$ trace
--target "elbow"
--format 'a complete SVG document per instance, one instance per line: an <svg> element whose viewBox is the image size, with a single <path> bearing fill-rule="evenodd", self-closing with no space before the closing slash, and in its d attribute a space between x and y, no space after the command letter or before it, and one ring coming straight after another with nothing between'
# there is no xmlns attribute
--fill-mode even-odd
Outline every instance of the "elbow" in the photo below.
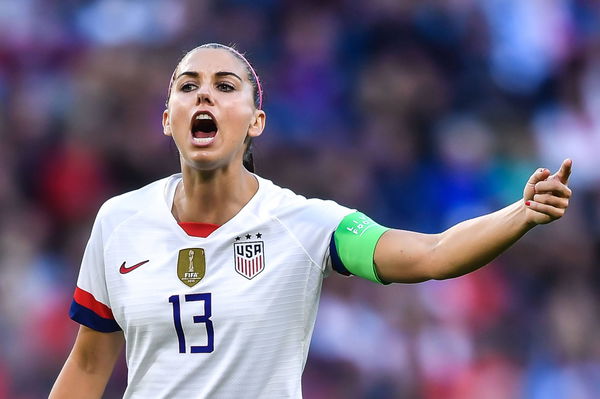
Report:
<svg viewBox="0 0 600 399"><path fill-rule="evenodd" d="M437 265L430 268L431 272L429 274L432 280L445 280L459 277L469 273L485 265L485 263L452 263L447 261L445 262L441 262Z"/></svg>
<svg viewBox="0 0 600 399"><path fill-rule="evenodd" d="M431 272L429 280L435 280L440 281L450 279L458 276L455 276L446 272L436 270L432 274Z"/></svg>
<svg viewBox="0 0 600 399"><path fill-rule="evenodd" d="M423 271L422 274L427 277L427 280L446 280L455 277L452 272L455 268L450 265L446 257L439 255L441 251L440 245L439 234L438 239L431 247L426 256L424 256L421 262L422 264L419 268Z"/></svg>
<svg viewBox="0 0 600 399"><path fill-rule="evenodd" d="M445 280L451 278L452 278L452 276L448 274L447 270L444 269L446 268L441 267L438 265L429 265L431 266L427 267L427 271L426 275L428 276L428 280Z"/></svg>
<svg viewBox="0 0 600 399"><path fill-rule="evenodd" d="M86 352L82 351L73 355L72 360L74 364L81 372L85 374L92 375L98 373L100 366L100 362L97 355L93 351Z"/></svg>
<svg viewBox="0 0 600 399"><path fill-rule="evenodd" d="M444 233L435 235L435 239L423 260L424 265L422 267L425 275L429 277L430 280L446 280L458 277L465 273L461 272L464 268L462 257L456 257L454 251L450 251L444 239Z"/></svg>
<svg viewBox="0 0 600 399"><path fill-rule="evenodd" d="M457 264L450 262L447 260L436 261L434 259L427 268L428 272L428 276L433 280L446 280L462 276L465 272L464 271L464 266L461 264Z"/></svg>

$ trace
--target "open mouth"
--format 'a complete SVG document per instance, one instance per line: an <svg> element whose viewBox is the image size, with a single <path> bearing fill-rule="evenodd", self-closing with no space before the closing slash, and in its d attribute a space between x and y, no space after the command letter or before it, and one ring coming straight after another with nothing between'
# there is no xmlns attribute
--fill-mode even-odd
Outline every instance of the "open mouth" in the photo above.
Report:
<svg viewBox="0 0 600 399"><path fill-rule="evenodd" d="M217 133L218 129L216 122L212 114L205 111L201 111L196 113L192 119L191 128L192 140L195 144L202 145L207 145L211 143L214 139Z"/></svg>

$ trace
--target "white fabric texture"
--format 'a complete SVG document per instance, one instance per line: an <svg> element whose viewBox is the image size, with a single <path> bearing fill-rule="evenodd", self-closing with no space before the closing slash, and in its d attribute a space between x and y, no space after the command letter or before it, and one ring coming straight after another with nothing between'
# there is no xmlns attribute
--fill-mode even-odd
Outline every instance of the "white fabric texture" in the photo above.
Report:
<svg viewBox="0 0 600 399"><path fill-rule="evenodd" d="M175 189L182 176L178 174L106 201L99 212L82 263L78 285L112 310L115 320L125 333L129 383L124 398L301 398L301 375L305 364L317 310L322 280L327 271L329 240L342 218L354 211L330 201L307 199L258 176L259 190L237 215L205 238L188 236L172 217L171 208ZM190 248L203 248L206 264L205 276L193 288L184 284L177 275L178 251ZM249 279L236 271L234 243L260 243L264 269ZM206 348L212 327L214 349L209 353L191 353L192 347ZM145 260L149 261L124 275L119 270L124 261L128 268ZM180 331L185 341L181 354L182 337L176 331L176 311L180 318ZM210 307L205 297L185 297L191 294L210 294Z"/></svg>

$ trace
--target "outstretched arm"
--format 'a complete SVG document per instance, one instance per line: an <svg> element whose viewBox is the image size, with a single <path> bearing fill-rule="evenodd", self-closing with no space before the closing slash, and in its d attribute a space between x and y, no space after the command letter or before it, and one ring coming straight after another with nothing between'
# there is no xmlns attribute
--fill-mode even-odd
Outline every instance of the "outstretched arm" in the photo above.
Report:
<svg viewBox="0 0 600 399"><path fill-rule="evenodd" d="M523 199L496 212L460 223L439 234L425 234L393 229L384 233L377 244L374 255L375 265L378 274L382 281L411 283L434 279L445 279L464 275L487 264L510 246L537 224L545 224L562 217L568 206L571 190L566 186L571 171L572 161L567 159L562 164L558 172L552 175L548 169L538 169L530 178L525 187Z"/></svg>
<svg viewBox="0 0 600 399"><path fill-rule="evenodd" d="M123 331L107 333L97 331L81 325L73 348L49 395L49 399L72 398L101 398L116 361L124 343Z"/></svg>

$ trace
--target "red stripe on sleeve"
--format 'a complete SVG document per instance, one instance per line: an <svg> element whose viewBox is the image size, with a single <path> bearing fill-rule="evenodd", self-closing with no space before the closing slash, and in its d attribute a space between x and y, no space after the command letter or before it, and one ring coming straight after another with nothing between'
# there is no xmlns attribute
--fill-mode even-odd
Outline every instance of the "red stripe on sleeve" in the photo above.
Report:
<svg viewBox="0 0 600 399"><path fill-rule="evenodd" d="M110 308L102 303L97 301L92 294L86 291L76 287L74 295L74 299L78 304L87 308L91 310L99 316L106 319L110 319L114 320L114 316Z"/></svg>

